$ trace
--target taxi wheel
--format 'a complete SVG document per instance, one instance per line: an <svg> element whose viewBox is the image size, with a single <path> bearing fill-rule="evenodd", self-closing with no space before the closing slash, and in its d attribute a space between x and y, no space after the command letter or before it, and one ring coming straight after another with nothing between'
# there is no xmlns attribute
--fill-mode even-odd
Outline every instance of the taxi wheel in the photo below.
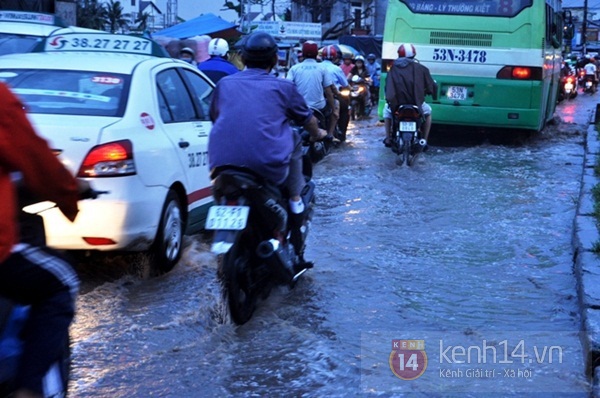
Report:
<svg viewBox="0 0 600 398"><path fill-rule="evenodd" d="M184 224L180 202L175 192L171 190L167 196L161 217L159 228L156 239L151 250L151 254L150 258L153 271L159 275L171 271L181 257L183 240Z"/></svg>

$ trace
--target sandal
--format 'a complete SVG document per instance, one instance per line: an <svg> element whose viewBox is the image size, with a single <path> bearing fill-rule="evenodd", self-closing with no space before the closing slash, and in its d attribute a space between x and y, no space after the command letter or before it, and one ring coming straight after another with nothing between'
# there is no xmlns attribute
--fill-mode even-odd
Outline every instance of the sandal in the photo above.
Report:
<svg viewBox="0 0 600 398"><path fill-rule="evenodd" d="M385 138L383 141L384 145L389 148L390 146L391 148L391 138Z"/></svg>

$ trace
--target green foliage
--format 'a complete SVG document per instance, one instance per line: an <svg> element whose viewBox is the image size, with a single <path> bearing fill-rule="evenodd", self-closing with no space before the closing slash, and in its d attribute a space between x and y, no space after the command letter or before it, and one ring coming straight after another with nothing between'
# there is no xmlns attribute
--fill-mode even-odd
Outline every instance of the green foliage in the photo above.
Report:
<svg viewBox="0 0 600 398"><path fill-rule="evenodd" d="M107 10L104 4L97 1L99 0L83 0L77 3L77 26L92 29L103 30L108 23Z"/></svg>
<svg viewBox="0 0 600 398"><path fill-rule="evenodd" d="M106 7L107 11L107 18L111 33L115 33L119 28L126 27L128 24L130 16L129 14L123 14L123 8L121 5L120 1L110 0Z"/></svg>

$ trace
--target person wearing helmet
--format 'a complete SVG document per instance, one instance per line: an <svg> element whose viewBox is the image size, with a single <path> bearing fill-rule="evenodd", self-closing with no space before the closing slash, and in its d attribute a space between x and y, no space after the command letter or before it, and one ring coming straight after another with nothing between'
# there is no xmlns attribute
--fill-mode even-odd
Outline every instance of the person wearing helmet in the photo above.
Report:
<svg viewBox="0 0 600 398"><path fill-rule="evenodd" d="M349 87L347 79L341 68L336 64L341 52L336 45L330 45L323 48L322 53L323 60L321 64L330 74L333 80L334 84L332 88L334 92L335 101L334 102L334 109L332 117L338 125L340 134L337 138L341 141L345 141L346 133L349 120L348 108L349 102L349 97L340 95L340 90Z"/></svg>
<svg viewBox="0 0 600 398"><path fill-rule="evenodd" d="M391 137L392 111L402 104L413 104L421 107L425 120L421 128L423 134L423 138L427 141L431 125L431 107L425 101L425 94L431 94L436 101L437 97L437 86L430 73L429 69L415 60L416 50L412 44L401 44L398 49L398 57L389 71L387 75L385 89L386 101L387 103L384 109L384 117L386 138L383 140L386 147L391 146ZM424 150L428 147L425 145Z"/></svg>
<svg viewBox="0 0 600 398"><path fill-rule="evenodd" d="M353 55L349 53L343 53L342 55L342 59L343 59L342 63L340 66L347 77L354 66L354 64L352 63L353 59Z"/></svg>
<svg viewBox="0 0 600 398"><path fill-rule="evenodd" d="M584 67L584 68L586 75L586 79L588 79L592 81L592 93L595 93L597 90L597 85L598 81L597 76L597 68L594 57L590 57L588 62Z"/></svg>
<svg viewBox="0 0 600 398"><path fill-rule="evenodd" d="M371 95L372 103L374 106L377 102L379 97L380 75L381 71L381 66L376 60L375 54L371 53L367 57L366 70L367 68L372 82L371 89Z"/></svg>
<svg viewBox="0 0 600 398"><path fill-rule="evenodd" d="M226 40L221 38L213 38L208 45L208 53L211 57L198 65L198 69L204 73L208 77L216 84L221 78L239 72L239 69L235 67L232 63L228 61L227 56L229 50L229 46Z"/></svg>
<svg viewBox="0 0 600 398"><path fill-rule="evenodd" d="M272 183L289 191L291 242L300 257L303 244L300 229L302 225L304 206L300 194L305 182L302 172L302 147L301 137L291 129L290 120L305 128L313 141L321 140L327 135L326 131L319 129L317 120L294 84L286 79L277 78L269 72L278 63L277 44L271 35L261 30L248 35L241 48L242 60L247 68L242 71L222 78L214 90L209 112L213 125L210 132L208 149L209 167L214 175L215 169L224 166L237 166L249 168Z"/></svg>
<svg viewBox="0 0 600 398"><path fill-rule="evenodd" d="M317 44L313 41L306 41L302 47L304 57L304 61L291 67L287 75L287 79L293 81L306 101L309 107L319 110L325 117L329 119L328 128L328 135L332 138L336 123L331 122L333 118L330 117L334 108L333 80L330 74L317 62L318 48Z"/></svg>
<svg viewBox="0 0 600 398"><path fill-rule="evenodd" d="M347 76L348 80L352 82L357 82L361 84L367 84L368 91L366 89L367 96L365 100L365 107L371 104L371 94L370 89L371 83L369 71L367 70L364 57L361 55L357 55L354 60L354 67L352 68Z"/></svg>
<svg viewBox="0 0 600 398"><path fill-rule="evenodd" d="M193 65L196 65L195 57L195 53L194 50L189 47L185 47L180 50L179 56L179 60L180 59Z"/></svg>

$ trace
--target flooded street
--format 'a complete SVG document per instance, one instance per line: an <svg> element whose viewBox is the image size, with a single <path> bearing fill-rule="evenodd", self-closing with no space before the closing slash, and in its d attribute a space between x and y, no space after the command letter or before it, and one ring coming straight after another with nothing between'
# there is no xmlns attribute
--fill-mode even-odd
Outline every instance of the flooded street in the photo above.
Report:
<svg viewBox="0 0 600 398"><path fill-rule="evenodd" d="M439 128L433 130L429 150L414 168L396 166L394 154L382 145L383 127L374 117L351 125L347 141L314 168L318 202L308 242L307 258L317 263L293 290L281 289L262 302L250 322L240 328L230 323L219 293L214 256L208 252L208 236L188 236L183 258L171 273L157 278L143 278L145 266L141 255L79 264L84 288L72 330L73 358L72 397L146 397L279 396L328 397L369 396L588 396L591 387L585 377L584 358L579 335L580 321L572 259L571 237L583 163L584 135L595 99L580 96L558 108L562 120L538 135L507 139L498 135L456 134Z"/></svg>

